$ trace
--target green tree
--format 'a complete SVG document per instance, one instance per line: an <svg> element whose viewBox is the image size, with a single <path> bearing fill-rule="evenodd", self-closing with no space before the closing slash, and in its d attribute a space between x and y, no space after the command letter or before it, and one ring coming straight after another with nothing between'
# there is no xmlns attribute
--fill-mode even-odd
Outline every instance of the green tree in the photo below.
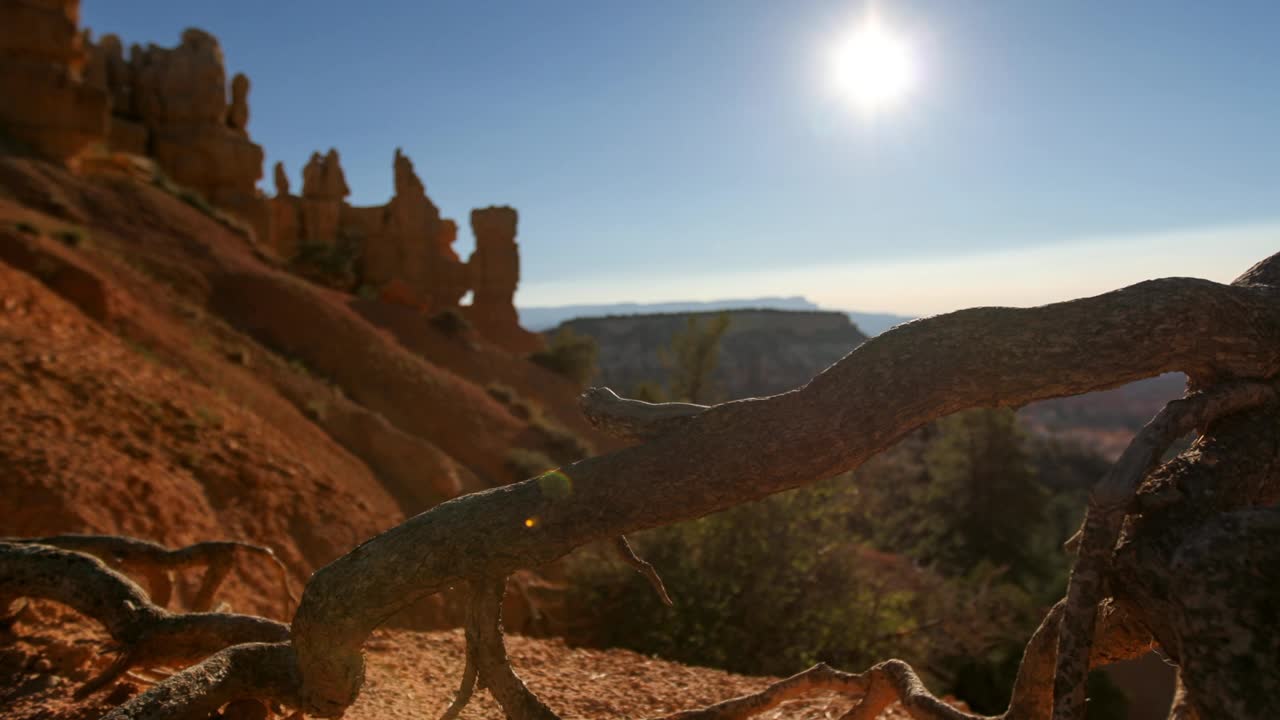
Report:
<svg viewBox="0 0 1280 720"><path fill-rule="evenodd" d="M966 574L985 562L1006 568L1011 580L1020 583L1044 578L1042 529L1049 504L1049 494L1037 478L1023 431L1019 428L1015 414L1010 409L977 409L945 417L937 423L938 434L925 451L924 460L929 480L923 500L930 509L923 551L954 574Z"/></svg>
<svg viewBox="0 0 1280 720"><path fill-rule="evenodd" d="M722 312L703 325L695 315L688 318L686 328L679 332L673 337L669 348L660 350L660 355L670 371L668 394L670 400L707 404L719 400L712 376L718 365L721 340L730 325L731 318L728 312Z"/></svg>
<svg viewBox="0 0 1280 720"><path fill-rule="evenodd" d="M570 379L582 387L586 387L597 372L598 345L594 338L574 332L570 327L562 327L549 341L547 349L534 352L529 357L530 361Z"/></svg>

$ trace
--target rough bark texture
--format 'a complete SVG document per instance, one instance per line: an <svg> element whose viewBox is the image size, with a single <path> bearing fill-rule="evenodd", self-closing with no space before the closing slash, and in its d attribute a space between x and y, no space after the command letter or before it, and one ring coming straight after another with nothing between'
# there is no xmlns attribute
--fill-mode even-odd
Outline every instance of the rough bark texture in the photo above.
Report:
<svg viewBox="0 0 1280 720"><path fill-rule="evenodd" d="M206 720L219 708L230 702L246 698L268 699L295 706L298 702L294 693L298 683L292 649L288 643L246 643L227 648L152 687L104 716L101 720Z"/></svg>
<svg viewBox="0 0 1280 720"><path fill-rule="evenodd" d="M152 603L138 586L91 556L42 545L0 543L0 598L7 602L20 597L46 599L66 605L102 623L107 632L121 647L117 661L99 677L90 681L85 691L103 686L133 666L186 665L230 646L253 642L277 642L287 638L288 628L284 624L263 618L225 613L172 614Z"/></svg>
<svg viewBox="0 0 1280 720"><path fill-rule="evenodd" d="M1086 513L1076 562L1070 577L1066 602L1058 644L1057 668L1054 686L1053 720L1082 720L1085 716L1085 690L1088 671L1089 643L1092 639L1098 603L1103 599L1103 584L1128 506L1142 481L1176 439L1216 418L1276 401L1278 394L1275 385L1258 382L1230 382L1170 403L1138 433L1125 452L1093 490Z"/></svg>
<svg viewBox="0 0 1280 720"><path fill-rule="evenodd" d="M1030 309L976 308L908 323L864 344L801 389L777 396L726 403L699 413L678 433L664 433L646 444L576 463L552 474L447 502L376 537L316 573L305 590L292 628L307 711L325 717L353 702L363 677L360 644L376 624L407 602L477 573L502 576L519 567L548 562L585 543L699 516L851 469L914 429L938 417L974 406L1017 406L1036 400L1103 389L1165 372L1182 370L1195 378L1270 377L1280 370L1280 293L1273 285L1226 286L1193 278L1150 281L1095 297Z"/></svg>
<svg viewBox="0 0 1280 720"><path fill-rule="evenodd" d="M469 651L481 681L514 717L554 718L506 666L497 610L502 578L515 569L550 561L585 543L695 517L852 469L915 428L944 415L971 407L1017 406L1035 400L1099 390L1164 372L1184 371L1201 391L1238 379L1272 379L1280 372L1280 256L1272 256L1229 286L1187 278L1151 281L1092 298L1029 309L979 308L908 323L869 341L803 387L781 395L702 408L643 408L600 392L588 396L588 409L602 424L645 443L515 484L451 500L372 539L313 575L293 620L290 642L249 657L233 647L157 686L112 714L113 720L158 717L154 709L185 692L206 707L209 698L274 697L320 717L336 717L354 700L363 680L362 643L373 627L407 603L466 579L478 590L468 625ZM1210 423L1192 449L1148 476L1126 507L1119 543L1108 532L1086 532L1081 552L1100 565L1075 597L1070 623L1060 602L1028 643L1008 713L1009 720L1050 717L1060 634L1076 675L1081 655L1090 666L1144 652L1154 640L1181 666L1188 708L1203 717L1280 718L1275 660L1280 649L1280 588L1265 576L1280 553L1280 409L1272 402ZM860 675L867 689L847 718L869 718L896 698L917 718L972 718L933 699L907 664L892 659ZM1114 473L1125 491L1151 451L1138 446ZM785 685L768 696L740 699L737 710L700 717L741 717L786 692ZM264 671L261 686L248 681L250 665ZM1108 481L1097 498L1119 502ZM1106 594L1101 604L1082 601Z"/></svg>
<svg viewBox="0 0 1280 720"><path fill-rule="evenodd" d="M205 571L191 609L204 612L212 608L215 594L233 567L236 556L245 553L263 557L274 564L281 577L282 599L287 617L296 598L289 583L288 570L270 548L240 541L207 541L172 550L157 543L136 538L114 535L66 534L54 536L31 538L0 538L4 542L47 545L94 556L118 571L146 578L152 601L161 608L168 606L172 593L172 572L202 567Z"/></svg>

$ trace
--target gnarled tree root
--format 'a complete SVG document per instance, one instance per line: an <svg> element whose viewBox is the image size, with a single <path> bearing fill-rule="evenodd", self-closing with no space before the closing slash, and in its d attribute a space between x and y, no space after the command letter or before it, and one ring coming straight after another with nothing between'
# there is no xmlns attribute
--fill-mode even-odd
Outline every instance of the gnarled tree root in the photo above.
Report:
<svg viewBox="0 0 1280 720"><path fill-rule="evenodd" d="M518 718L522 720L557 720L558 716L553 712L532 693L512 669L507 658L501 627L501 607L506 585L506 577L482 577L470 581L472 597L468 607L465 632L469 655L474 658L479 684L488 689L509 718Z"/></svg>
<svg viewBox="0 0 1280 720"><path fill-rule="evenodd" d="M558 558L584 544L693 518L851 470L916 428L942 416L971 407L1019 406L1032 401L1104 389L1165 372L1182 370L1201 388L1232 378L1275 378L1280 371L1280 254L1261 262L1230 285L1183 278L1149 281L1099 296L1033 308L977 308L907 323L862 345L800 389L774 396L703 407L645 407L599 394L583 401L600 425L644 443L560 468L567 483L551 487L537 478L448 501L373 538L312 575L293 620L290 645L278 649L280 695L296 689L295 706L320 717L337 717L354 701L364 680L362 644L375 626L406 603L472 577L495 577ZM1212 514L1232 511L1194 488L1173 488L1162 524L1131 514L1134 536L1118 544L1111 584L1122 589L1116 597L1141 618L1136 629L1112 603L1101 604L1088 663L1149 648L1151 632L1180 664L1192 704L1202 714L1234 698L1247 706L1232 717L1275 717L1274 673L1235 674L1221 658L1268 659L1276 629L1254 622L1274 605L1274 584L1258 583L1244 560L1196 584L1224 554L1280 548L1280 511L1243 515L1209 526ZM497 606L502 584L481 580L468 630L479 677L512 717L554 717L506 667ZM1005 719L1040 720L1051 715L1061 604L1029 641ZM894 696L917 718L972 716L938 706L906 665L892 661L873 667L861 713ZM257 668L240 668L233 648L209 659L214 681L194 682L203 669L187 668L137 699L195 687L192 703L225 696L228 685L258 696L272 692L265 674L257 687L242 687ZM1258 481L1256 487L1225 481L1242 505L1275 505L1277 463L1266 458L1224 463ZM1226 456L1275 453L1275 412L1255 443L1241 427L1222 433ZM1211 650L1224 624L1248 647L1231 656ZM1255 610L1246 625L1221 609L1241 610L1245 601ZM160 717L141 711L112 715L112 720ZM1165 591L1173 581L1186 585L1195 598ZM1188 453L1185 466L1209 467L1199 454ZM176 703L166 717L191 717ZM1181 541L1203 527L1198 544Z"/></svg>
<svg viewBox="0 0 1280 720"><path fill-rule="evenodd" d="M107 632L119 645L119 655L109 668L79 690L82 695L108 684L133 666L182 665L197 661L226 647L249 642L277 642L288 638L288 627L281 623L259 617L222 613L172 614L151 602L137 585L91 556L37 544L0 543L0 596L11 600L19 597L45 599L63 604L102 623Z"/></svg>
<svg viewBox="0 0 1280 720"><path fill-rule="evenodd" d="M118 535L65 534L53 536L30 538L2 538L3 542L40 544L92 555L100 559L109 566L126 574L146 579L153 603L166 608L172 595L172 572L195 568L206 568L200 587L190 609L197 611L207 611L212 607L215 594L233 567L236 555L249 554L263 557L274 564L280 575L282 591L282 617L288 617L297 598L290 585L288 570L271 548L240 541L204 541L173 550L152 541Z"/></svg>
<svg viewBox="0 0 1280 720"><path fill-rule="evenodd" d="M1061 630L1059 634L1054 689L1053 720L1083 720L1085 713L1085 694L1089 653L1097 607L1103 596L1103 584L1126 512L1140 484L1174 440L1196 428L1205 427L1216 418L1273 402L1279 396L1275 385L1262 382L1233 382L1222 384L1169 403L1136 435L1119 459L1096 485L1091 495L1080 537L1076 561L1070 576Z"/></svg>
<svg viewBox="0 0 1280 720"><path fill-rule="evenodd" d="M157 684L106 714L102 720L205 720L220 707L237 700L252 699L272 701L291 707L298 706L296 664L291 646L286 642L271 643L249 643L226 648Z"/></svg>
<svg viewBox="0 0 1280 720"><path fill-rule="evenodd" d="M958 710L931 694L908 663L895 659L882 662L860 674L846 673L821 664L773 684L759 692L700 708L673 713L657 720L744 720L814 691L834 691L857 699L857 704L843 717L849 720L874 720L888 705L899 701L915 720L979 720L986 717ZM510 666L504 646L500 615L505 579L481 578L470 581L473 592L466 619L467 664L460 694L444 718L455 718L471 695L468 678L478 677L478 685L487 688L511 720L555 720L559 717L522 682ZM1056 643L1066 605L1064 599L1049 612L1026 646L1008 712L996 717L1008 720L1044 720L1051 712ZM1089 661L1092 667L1144 655L1153 644L1148 633L1112 603L1105 603L1098 612L1100 618Z"/></svg>

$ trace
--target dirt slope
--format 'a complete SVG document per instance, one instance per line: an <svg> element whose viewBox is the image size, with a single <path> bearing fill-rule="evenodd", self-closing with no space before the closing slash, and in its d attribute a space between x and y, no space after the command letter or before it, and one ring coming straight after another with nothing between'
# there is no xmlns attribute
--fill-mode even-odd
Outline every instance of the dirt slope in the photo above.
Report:
<svg viewBox="0 0 1280 720"><path fill-rule="evenodd" d="M401 517L399 509L366 468L307 422L273 425L224 394L190 381L140 346L130 346L105 330L31 277L0 263L0 486L0 511L5 535L41 535L62 532L117 532L179 545L206 539L247 539L274 547L302 581L305 573ZM220 597L249 612L281 614L271 567L254 565Z"/></svg>
<svg viewBox="0 0 1280 720"><path fill-rule="evenodd" d="M510 636L506 644L515 669L536 692L566 719L646 718L708 704L763 689L773 679L735 675L717 670L687 666L620 650L599 651L567 647L562 641ZM137 672L84 699L74 699L73 690L110 661L103 651L106 638L90 621L68 610L40 602L22 611L13 626L0 629L0 715L10 720L95 720L109 709L146 688L150 679ZM461 631L425 632L378 630L367 645L367 680L360 697L344 716L349 720L410 720L439 717L452 701L463 666L464 643ZM852 703L836 695L818 695L786 703L759 718L766 720L824 720L840 717ZM500 720L503 716L493 698L479 689L460 717L472 720ZM895 705L880 716L882 720L905 720L908 716Z"/></svg>
<svg viewBox="0 0 1280 720"><path fill-rule="evenodd" d="M299 586L313 570L378 532L451 496L516 479L504 460L512 447L540 448L541 437L476 383L411 351L348 307L353 298L314 286L284 271L234 227L130 171L80 177L38 161L0 156L0 452L0 535L42 535L63 532L122 532L174 545L209 539L245 539L277 547ZM281 613L281 601L268 567L251 567L219 596L241 611ZM548 413L574 409L572 388L562 383Z"/></svg>

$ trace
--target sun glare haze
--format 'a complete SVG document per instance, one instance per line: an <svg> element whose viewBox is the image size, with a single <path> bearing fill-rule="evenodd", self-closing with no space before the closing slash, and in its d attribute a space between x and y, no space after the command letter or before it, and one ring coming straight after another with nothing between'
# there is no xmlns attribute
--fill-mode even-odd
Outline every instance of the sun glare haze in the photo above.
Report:
<svg viewBox="0 0 1280 720"><path fill-rule="evenodd" d="M856 25L853 30L840 40L832 53L830 73L837 92L860 110L873 113L899 103L913 89L916 79L915 59L909 42L890 27L876 14L870 14Z"/></svg>
<svg viewBox="0 0 1280 720"><path fill-rule="evenodd" d="M1280 463L1280 0L755 0L543 1L0 0L0 720L467 716L471 718L792 717L1103 720L1280 719Z"/></svg>

